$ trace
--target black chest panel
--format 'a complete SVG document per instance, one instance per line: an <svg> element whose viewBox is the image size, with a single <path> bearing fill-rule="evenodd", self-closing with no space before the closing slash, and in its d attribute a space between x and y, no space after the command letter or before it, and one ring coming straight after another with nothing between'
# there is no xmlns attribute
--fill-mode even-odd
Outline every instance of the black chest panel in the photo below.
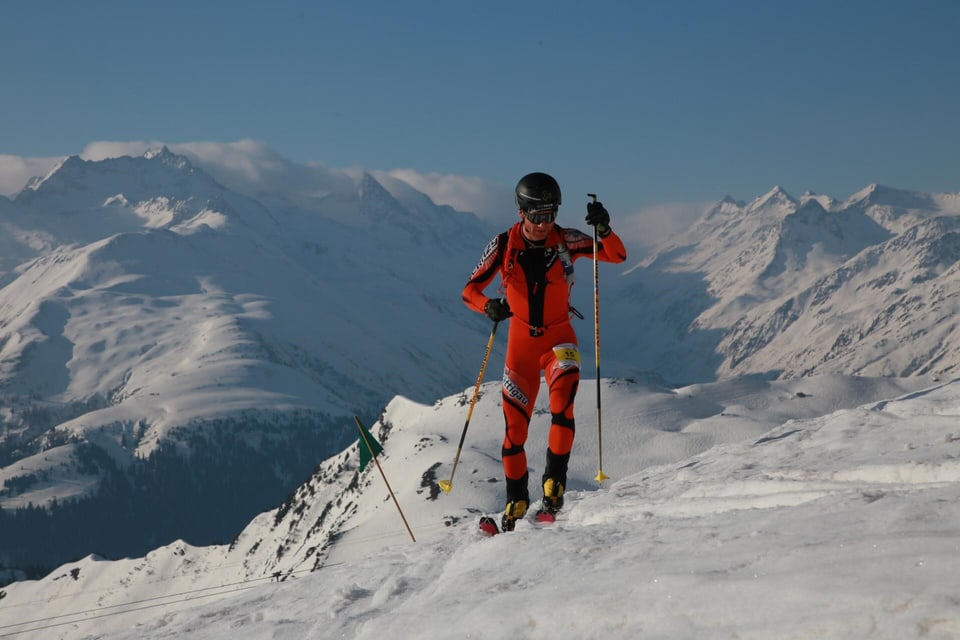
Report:
<svg viewBox="0 0 960 640"><path fill-rule="evenodd" d="M544 301L546 289L548 283L547 272L557 259L558 255L556 248L534 247L519 251L517 257L517 262L523 271L527 286L527 292L529 304L529 322L531 329L531 334L537 335L543 332L544 314Z"/></svg>

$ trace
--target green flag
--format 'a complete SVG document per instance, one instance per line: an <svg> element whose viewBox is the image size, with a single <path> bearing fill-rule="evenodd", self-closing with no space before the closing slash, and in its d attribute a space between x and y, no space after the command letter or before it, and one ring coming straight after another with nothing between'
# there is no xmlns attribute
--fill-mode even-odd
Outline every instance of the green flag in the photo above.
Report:
<svg viewBox="0 0 960 640"><path fill-rule="evenodd" d="M358 445L360 453L360 471L361 473L372 458L376 462L376 456L382 452L382 447L363 425L356 415L354 418L359 430L360 436ZM377 462L377 466L383 478L385 484L395 504L407 530L413 542L417 541L401 509L398 501L387 479L379 462Z"/></svg>
<svg viewBox="0 0 960 640"><path fill-rule="evenodd" d="M379 443L360 422L359 418L355 416L355 420L360 433L359 443L360 459L360 471L362 472L370 461L372 459L382 452L382 447Z"/></svg>

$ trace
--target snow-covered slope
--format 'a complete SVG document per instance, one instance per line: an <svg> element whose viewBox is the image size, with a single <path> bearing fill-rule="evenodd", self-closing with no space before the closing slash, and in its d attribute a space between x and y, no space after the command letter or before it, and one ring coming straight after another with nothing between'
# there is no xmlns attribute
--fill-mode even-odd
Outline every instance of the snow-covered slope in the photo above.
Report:
<svg viewBox="0 0 960 640"><path fill-rule="evenodd" d="M248 462L271 471L280 487L260 509L275 503L320 461L346 444L351 437L339 418L380 408L397 392L425 402L449 390L450 381L469 382L476 354L464 345L483 344L486 323L463 307L457 294L492 232L471 215L435 205L409 187L393 184L397 197L367 173L345 178L310 209L267 205L222 186L183 157L164 150L91 163L72 156L2 206L0 217L8 246L0 300L0 396L5 407L0 442L0 503L6 510L91 495L115 467L130 475L146 464L157 492L168 483L154 456L166 445L188 451L203 447L204 460L226 474L245 473L210 444L227 438L238 446L259 450ZM210 539L210 534L187 530L179 535ZM0 545L0 565L15 544ZM198 509L184 496L184 513ZM235 532L224 529L216 539L228 538Z"/></svg>
<svg viewBox="0 0 960 640"><path fill-rule="evenodd" d="M0 205L0 504L0 564L59 562L96 549L110 556L137 555L181 536L195 543L228 540L257 513L271 507L353 437L349 416L375 414L396 395L427 403L473 381L490 325L462 306L460 288L494 231L469 214L438 205L396 177L357 171L302 170L281 162L269 184L296 184L290 193L250 192L232 175L229 187L182 156L161 148L145 155L90 162L71 157ZM652 257L627 269L601 264L603 371L614 378L662 376L671 386L756 375L768 379L829 373L874 375L953 374L960 365L955 326L958 251L955 230L960 194L919 194L873 185L843 201L808 193L796 199L777 187L748 204L726 198ZM592 307L591 289L582 273L573 301L582 311ZM575 322L589 363L590 320ZM572 204L563 211L565 225L583 220ZM85 511L70 500L87 496L100 501ZM121 519L123 527L104 527L108 513ZM502 362L503 340L497 340L492 362ZM56 534L62 528L77 532L67 540Z"/></svg>
<svg viewBox="0 0 960 640"><path fill-rule="evenodd" d="M793 295L784 296L776 305L747 315L733 325L719 346L727 359L720 371L725 374L735 370L777 371L780 376L796 376L823 370L849 371L873 375L911 375L915 373L952 373L960 363L957 317L960 312L960 217L944 216L926 219L884 243L869 248Z"/></svg>
<svg viewBox="0 0 960 640"><path fill-rule="evenodd" d="M4 632L24 638L301 638L380 637L483 638L774 637L952 637L960 631L954 596L960 587L956 560L960 518L950 506L960 497L960 434L955 417L960 398L957 381L823 377L773 382L748 379L669 389L652 382L604 381L604 470L613 478L597 489L595 422L585 401L578 410L579 434L567 507L551 530L521 522L516 532L485 540L474 529L478 513L499 510L503 492L498 459L501 420L495 384L485 385L450 494L440 493L435 480L448 477L465 409L466 394L443 399L431 407L397 397L373 430L385 444L381 465L417 539L412 542L375 466L358 475L356 447L330 459L280 509L260 515L230 546L198 548L179 542L137 559L108 562L91 557L62 567L43 580L10 584L0 605ZM547 419L539 409L530 450L534 477Z"/></svg>
<svg viewBox="0 0 960 640"><path fill-rule="evenodd" d="M501 509L501 421L496 381L485 384L450 495L436 486L449 472L472 387L446 398L473 380L490 324L462 308L458 291L493 230L389 177L358 172L296 177L317 189L241 195L167 150L91 164L72 157L0 207L4 254L0 264L1 505L51 504L52 515L24 508L23 518L79 525L11 532L8 519L0 523L0 552L11 554L30 532L41 549L65 539L98 549L84 516L121 541L107 553L131 558L109 561L93 556L64 565L42 580L17 582L2 590L0 637L221 637L241 631L248 637L372 637L390 633L437 637L557 637L632 637L651 633L677 637L861 637L875 627L903 638L919 627L930 637L953 637L958 623L949 617L957 524L941 510L956 499L956 382L946 382L960 365L954 328L959 194L916 194L873 185L843 201L808 193L797 200L778 187L749 204L725 198L657 254L624 271L602 265L604 380L604 471L614 479L597 492L596 426L589 380L582 381L568 508L553 532L522 525L515 535L478 541L473 526L478 514ZM372 430L385 443L383 466L418 539L413 544L375 467L358 475L355 446L338 453L356 435L351 416L371 419L392 398ZM201 534L230 544L196 545L169 535L205 517L222 528ZM530 445L531 477L539 476L547 409L539 406ZM86 516L64 499L92 494L105 483L118 502L94 505ZM196 602L255 587L258 594L189 611ZM908 596L883 589L884 577L927 566L900 581ZM262 490L269 476L294 489L284 501ZM575 287L575 305L589 308L589 287ZM233 526L239 508L261 514ZM795 610L822 610L821 625ZM502 341L497 341L491 372L502 362ZM148 532L130 525L147 518ZM498 593L523 603L511 608Z"/></svg>
<svg viewBox="0 0 960 640"><path fill-rule="evenodd" d="M960 370L960 350L953 339L954 291L958 288L955 227L960 208L960 194L921 194L873 185L842 202L807 194L798 201L778 187L748 204L726 198L705 213L698 223L627 272L617 293L618 312L606 316L605 328L624 338L637 367L654 370L672 381L709 380L718 377L759 374L776 378L827 372L904 376L917 372L949 374Z"/></svg>

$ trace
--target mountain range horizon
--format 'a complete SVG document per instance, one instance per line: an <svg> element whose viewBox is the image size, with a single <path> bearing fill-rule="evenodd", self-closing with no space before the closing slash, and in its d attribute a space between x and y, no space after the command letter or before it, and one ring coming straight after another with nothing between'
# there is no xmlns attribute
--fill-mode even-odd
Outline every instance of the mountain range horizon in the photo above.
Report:
<svg viewBox="0 0 960 640"><path fill-rule="evenodd" d="M202 544L227 540L255 515L276 504L325 459L342 450L354 437L343 418L378 414L396 395L428 403L471 384L489 325L459 302L459 290L496 228L470 213L439 205L407 183L386 175L318 173L309 192L247 194L226 187L187 158L161 146L142 155L89 162L72 155L11 198L0 197L0 389L6 409L0 446L3 566L45 570L79 554L139 554L176 538ZM842 200L807 192L796 199L778 186L748 203L724 196L681 233L621 269L602 265L601 280L604 373L612 378L654 380L674 386L749 377L771 380L839 373L872 377L948 376L960 369L956 320L960 247L960 193L924 194L873 184ZM129 513L123 535L106 536L95 523L117 511ZM58 539L50 522L79 532L69 546ZM589 286L575 287L574 306L590 309ZM221 505L201 521L192 516L200 505ZM248 475L245 495L233 495L242 473Z"/></svg>

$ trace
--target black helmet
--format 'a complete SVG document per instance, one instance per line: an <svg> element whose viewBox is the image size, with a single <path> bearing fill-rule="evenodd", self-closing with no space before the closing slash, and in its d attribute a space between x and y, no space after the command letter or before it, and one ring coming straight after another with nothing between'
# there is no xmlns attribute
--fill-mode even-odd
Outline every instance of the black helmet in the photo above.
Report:
<svg viewBox="0 0 960 640"><path fill-rule="evenodd" d="M545 173L536 172L525 175L518 183L515 190L517 206L521 211L528 211L553 207L558 207L561 203L561 191L558 183L553 177Z"/></svg>

